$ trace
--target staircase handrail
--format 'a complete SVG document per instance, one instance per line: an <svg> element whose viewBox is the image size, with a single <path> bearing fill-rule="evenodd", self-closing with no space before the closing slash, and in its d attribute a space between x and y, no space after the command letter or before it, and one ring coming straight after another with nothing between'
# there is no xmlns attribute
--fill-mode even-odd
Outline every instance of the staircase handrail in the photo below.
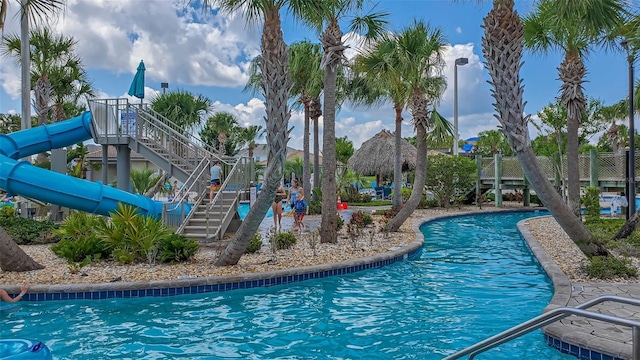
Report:
<svg viewBox="0 0 640 360"><path fill-rule="evenodd" d="M208 188L208 171L210 163L210 159L204 158L198 165L189 177L184 183L180 192L171 203L165 204L166 214L176 210L183 204L188 202L188 197L190 193L195 192L199 194L195 200L192 209L189 213L184 215L180 224L176 230L176 233L182 233L186 225L194 214L195 210L202 201L203 198L208 192L204 190Z"/></svg>
<svg viewBox="0 0 640 360"><path fill-rule="evenodd" d="M242 189L236 185L243 184L239 181L247 181L246 185L249 186L248 177L245 179L240 179L246 174L241 171L241 167L246 165L248 161L248 157L242 157L237 160L228 174L212 200L205 209L205 216L207 227L207 239L216 234L210 234L210 221L213 220L211 216L216 208L221 209L223 208L223 192L230 187L230 184L234 184L233 190L235 193L236 198ZM216 230L220 232L220 229Z"/></svg>
<svg viewBox="0 0 640 360"><path fill-rule="evenodd" d="M151 108L152 107L147 105L141 110L147 113L169 128L175 133L180 134L188 139L190 143L191 143L203 149L209 153L209 156L218 160L225 162L225 161L219 152L212 146L203 141L189 132L182 134L179 126L169 119Z"/></svg>
<svg viewBox="0 0 640 360"><path fill-rule="evenodd" d="M590 318L624 326L633 327L632 344L633 351L632 360L640 360L640 326L640 321L632 320L585 310L600 303L608 301L621 303L631 305L640 306L640 300L610 295L604 295L591 300L574 307L562 307L556 308L479 342L444 358L443 360L455 360L469 354L468 360L472 360L477 355L528 333L565 318L571 315L575 315Z"/></svg>

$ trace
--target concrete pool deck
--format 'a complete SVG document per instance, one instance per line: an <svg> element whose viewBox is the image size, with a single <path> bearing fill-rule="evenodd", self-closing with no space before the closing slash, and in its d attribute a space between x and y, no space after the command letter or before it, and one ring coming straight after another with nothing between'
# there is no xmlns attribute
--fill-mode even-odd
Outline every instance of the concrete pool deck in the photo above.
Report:
<svg viewBox="0 0 640 360"><path fill-rule="evenodd" d="M549 345L564 353L575 356L580 359L591 360L613 360L632 359L632 328L577 316L570 316L543 328L545 339ZM603 295L613 295L636 299L640 299L640 285L636 284L604 283L571 283L555 262L548 255L526 226L525 221L521 221L517 226L530 248L553 283L554 289L554 296L545 310L550 310L561 307L573 307ZM633 320L640 321L640 307L612 302L603 302L588 309L603 314Z"/></svg>

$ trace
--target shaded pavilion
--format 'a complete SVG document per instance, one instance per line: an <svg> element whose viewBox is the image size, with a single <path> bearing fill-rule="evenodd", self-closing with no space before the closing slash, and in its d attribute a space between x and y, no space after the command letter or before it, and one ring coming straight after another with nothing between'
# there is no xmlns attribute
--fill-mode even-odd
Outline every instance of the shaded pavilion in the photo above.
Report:
<svg viewBox="0 0 640 360"><path fill-rule="evenodd" d="M370 139L364 142L360 148L356 150L347 163L348 168L360 174L368 176L375 175L378 186L381 184L381 179L385 176L393 176L395 160L395 134L387 130L383 130ZM405 139L402 139L401 150L402 172L414 170L416 166L417 151L415 147Z"/></svg>

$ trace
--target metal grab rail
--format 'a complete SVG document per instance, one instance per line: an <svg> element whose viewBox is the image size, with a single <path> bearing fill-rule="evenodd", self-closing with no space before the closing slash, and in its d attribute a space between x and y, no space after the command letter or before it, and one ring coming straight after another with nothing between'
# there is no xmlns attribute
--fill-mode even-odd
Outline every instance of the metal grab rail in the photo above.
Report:
<svg viewBox="0 0 640 360"><path fill-rule="evenodd" d="M189 220L193 215L194 211L185 212L185 208L189 202L189 195L194 192L199 194L194 200L192 209L197 207L201 202L204 196L207 192L209 180L208 175L209 171L210 159L204 158L193 171L180 190L171 202L163 204L163 221L166 225L177 227L176 233L182 233Z"/></svg>
<svg viewBox="0 0 640 360"><path fill-rule="evenodd" d="M631 320L584 310L600 303L608 301L633 305L640 306L640 300L610 295L605 295L596 298L574 307L562 307L554 309L477 343L442 359L444 360L451 360L458 359L466 355L469 355L468 359L471 360L477 355L516 338L572 315L576 315L603 321L619 325L628 326L632 328L632 360L640 360L640 321Z"/></svg>

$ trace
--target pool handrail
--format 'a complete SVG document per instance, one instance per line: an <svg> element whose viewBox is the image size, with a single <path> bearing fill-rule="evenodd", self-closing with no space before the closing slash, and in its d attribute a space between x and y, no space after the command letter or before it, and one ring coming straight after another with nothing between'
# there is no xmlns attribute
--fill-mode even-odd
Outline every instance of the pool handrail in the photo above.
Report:
<svg viewBox="0 0 640 360"><path fill-rule="evenodd" d="M528 333L565 318L571 315L575 315L598 320L619 325L628 326L632 328L632 360L640 360L640 321L636 321L585 310L600 303L608 301L621 303L631 305L640 306L640 300L611 295L604 295L581 304L574 307L560 307L549 311L484 340L446 357L442 360L454 360L469 355L468 359L471 360L477 355Z"/></svg>

